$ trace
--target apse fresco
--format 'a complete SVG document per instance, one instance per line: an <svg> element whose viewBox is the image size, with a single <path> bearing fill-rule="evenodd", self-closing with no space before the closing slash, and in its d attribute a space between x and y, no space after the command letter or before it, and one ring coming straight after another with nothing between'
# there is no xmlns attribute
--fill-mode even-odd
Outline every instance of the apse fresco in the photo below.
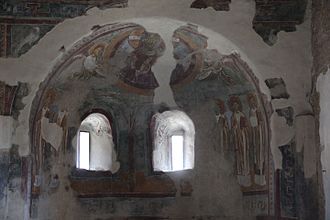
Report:
<svg viewBox="0 0 330 220"><path fill-rule="evenodd" d="M104 194L139 194L143 195L158 192L165 195L171 195L175 192L171 181L162 176L147 179L148 184L153 184L159 182L154 189L146 190L140 185L144 182L144 177L150 169L146 154L148 150L145 144L149 141L147 133L150 118L154 114L153 97L154 91L159 85L154 75L152 68L156 61L161 57L165 50L165 43L159 34L150 32L140 25L132 23L118 23L104 26L82 39L61 57L46 80L42 84L34 103L31 118L35 157L34 160L33 175L37 177L42 176L46 168L52 171L56 166L49 166L48 159L43 156L44 146L50 143L56 151L56 155L64 154L75 160L74 151L76 147L75 136L84 115L100 111L112 119L111 123L114 145L114 153L121 165L119 170L115 173L117 188L107 187L100 189ZM94 194L94 190L86 192L87 187L78 188L82 184L89 184L88 181L80 184L79 179L71 184L78 184L74 189L83 194ZM58 134L56 143L47 137L47 130L52 128L56 129ZM78 175L76 170L70 170L73 176ZM65 120L59 120L59 117L64 115ZM34 193L39 192L37 185Z"/></svg>
<svg viewBox="0 0 330 220"><path fill-rule="evenodd" d="M208 138L215 140L212 153L231 167L232 178L244 195L262 200L262 204L267 204L270 187L269 177L270 173L268 119L262 95L258 88L258 83L252 71L237 52L223 54L209 44L209 37L199 31L199 27L193 24L187 24L180 26L168 36L156 31L152 32L143 26L135 23L114 23L97 28L90 34L79 41L59 59L52 71L41 85L33 105L31 116L32 133L35 158L33 172L36 179L42 174L45 166L51 170L47 158L43 158L43 148L50 144L56 146L55 150L66 154L74 152L74 137L84 115L96 109L111 115L111 124L114 134L114 150L121 168L114 174L117 179L107 181L116 181L118 187L101 189L104 194L115 194L127 196L156 195L174 196L176 192L175 185L167 175L153 175L152 159L153 145L150 124L153 116L166 110L179 110L187 114L195 124L196 117L204 117L201 108L209 110L211 123L207 122L205 126L214 133ZM165 83L171 90L172 94L161 94L165 96L173 96L176 106L170 106L166 103L155 103L155 92ZM169 81L159 80L156 66L161 61L169 66L162 74L168 74ZM97 189L90 189L75 179L75 189L81 193L96 193ZM56 128L58 136L56 143L47 136L47 128ZM204 142L198 139L201 131L196 125L195 149L203 148L196 143ZM203 161L196 161L194 170ZM265 213L264 209L257 213ZM146 185L155 187L150 189ZM197 160L199 155L195 153ZM39 189L33 189L36 193Z"/></svg>
<svg viewBox="0 0 330 220"><path fill-rule="evenodd" d="M238 183L240 184L243 192L251 192L268 190L266 179L268 166L267 162L269 145L268 140L268 128L265 110L258 94L258 91L253 81L251 71L241 59L237 51L227 55L219 53L216 49L208 49L208 37L200 33L196 25L188 24L178 28L173 35L173 56L177 64L171 75L171 85L175 98L176 103L183 109L190 111L198 108L202 105L214 105L214 118L216 123L217 141L218 145L216 151L228 155L232 154L235 158L235 163L234 168Z"/></svg>

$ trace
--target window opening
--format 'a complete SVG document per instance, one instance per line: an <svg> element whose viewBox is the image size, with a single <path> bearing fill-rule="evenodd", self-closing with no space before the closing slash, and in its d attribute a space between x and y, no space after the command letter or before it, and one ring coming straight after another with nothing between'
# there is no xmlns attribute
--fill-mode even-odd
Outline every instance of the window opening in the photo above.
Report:
<svg viewBox="0 0 330 220"><path fill-rule="evenodd" d="M153 135L153 149L152 160L153 170L156 171L170 172L175 171L185 170L194 168L194 152L195 130L193 122L186 113L176 110L166 111L162 113L156 113L153 117L151 123Z"/></svg>
<svg viewBox="0 0 330 220"><path fill-rule="evenodd" d="M113 139L111 124L106 116L100 113L93 113L89 115L82 121L78 131L77 138L77 150L76 167L80 169L90 170L95 171L110 171L113 173L117 172L120 167L120 164L117 160L117 155L115 151L115 147Z"/></svg>
<svg viewBox="0 0 330 220"><path fill-rule="evenodd" d="M172 170L174 171L183 170L184 168L184 140L182 135L175 135L171 136L171 150L172 156L171 154L172 162Z"/></svg>
<svg viewBox="0 0 330 220"><path fill-rule="evenodd" d="M90 133L85 131L80 131L79 134L79 145L78 156L79 160L77 160L78 162L77 167L81 169L85 169L89 170L90 166L89 167L90 157Z"/></svg>

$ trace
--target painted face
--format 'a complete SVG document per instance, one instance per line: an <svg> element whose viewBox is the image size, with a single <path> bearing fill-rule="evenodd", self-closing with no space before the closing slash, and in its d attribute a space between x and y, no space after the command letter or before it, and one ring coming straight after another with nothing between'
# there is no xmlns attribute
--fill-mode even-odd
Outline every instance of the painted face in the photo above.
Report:
<svg viewBox="0 0 330 220"><path fill-rule="evenodd" d="M128 38L128 42L130 46L131 46L135 49L139 47L141 44L141 38L145 31L143 30L145 29L138 29L133 31L132 31Z"/></svg>
<svg viewBox="0 0 330 220"><path fill-rule="evenodd" d="M224 114L225 112L225 106L223 105L219 105L219 110L221 114Z"/></svg>
<svg viewBox="0 0 330 220"><path fill-rule="evenodd" d="M225 105L223 101L219 100L218 102L217 100L217 105L219 109L219 113L222 114L224 114L226 110L226 109Z"/></svg>
<svg viewBox="0 0 330 220"><path fill-rule="evenodd" d="M253 95L249 97L248 100L248 101L250 108L257 108L257 103L256 96Z"/></svg>
<svg viewBox="0 0 330 220"><path fill-rule="evenodd" d="M173 56L176 60L180 60L186 58L191 52L187 45L178 38L174 36L172 39L173 49Z"/></svg>
<svg viewBox="0 0 330 220"><path fill-rule="evenodd" d="M236 102L233 103L233 108L234 112L238 112L239 110L239 104Z"/></svg>

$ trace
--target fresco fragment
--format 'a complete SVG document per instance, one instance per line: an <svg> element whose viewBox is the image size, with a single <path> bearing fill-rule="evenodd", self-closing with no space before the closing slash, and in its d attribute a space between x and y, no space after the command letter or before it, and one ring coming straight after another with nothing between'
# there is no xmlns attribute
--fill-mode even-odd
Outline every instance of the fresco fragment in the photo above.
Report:
<svg viewBox="0 0 330 220"><path fill-rule="evenodd" d="M214 110L217 135L216 134L217 143L215 146L215 150L226 157L234 156L235 160L234 170L239 184L243 192L264 191L267 187L266 177L268 168L267 161L267 151L269 150L266 117L266 113L258 95L257 87L251 76L251 72L241 59L238 53L234 52L228 55L219 53L216 49L208 49L208 38L199 32L197 25L188 24L179 28L174 32L172 41L173 47L173 56L177 62L177 64L171 75L171 84L177 105L187 111L196 110L201 106L213 106Z"/></svg>

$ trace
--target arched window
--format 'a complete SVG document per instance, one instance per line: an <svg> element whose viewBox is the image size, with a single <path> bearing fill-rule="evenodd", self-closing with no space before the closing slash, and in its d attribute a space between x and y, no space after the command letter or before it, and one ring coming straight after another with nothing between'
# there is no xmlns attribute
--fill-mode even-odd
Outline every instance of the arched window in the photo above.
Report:
<svg viewBox="0 0 330 220"><path fill-rule="evenodd" d="M153 141L153 167L154 171L162 171L166 172L183 170L190 169L194 168L194 150L195 130L194 125L192 121L183 111L173 110L155 114L152 119Z"/></svg>
<svg viewBox="0 0 330 220"><path fill-rule="evenodd" d="M117 156L115 151L111 126L107 117L102 114L98 113L93 113L89 115L82 121L78 131L77 137L77 157L76 164L77 168L82 169L96 171L110 171L113 173L117 172L120 166L119 162L117 162Z"/></svg>

